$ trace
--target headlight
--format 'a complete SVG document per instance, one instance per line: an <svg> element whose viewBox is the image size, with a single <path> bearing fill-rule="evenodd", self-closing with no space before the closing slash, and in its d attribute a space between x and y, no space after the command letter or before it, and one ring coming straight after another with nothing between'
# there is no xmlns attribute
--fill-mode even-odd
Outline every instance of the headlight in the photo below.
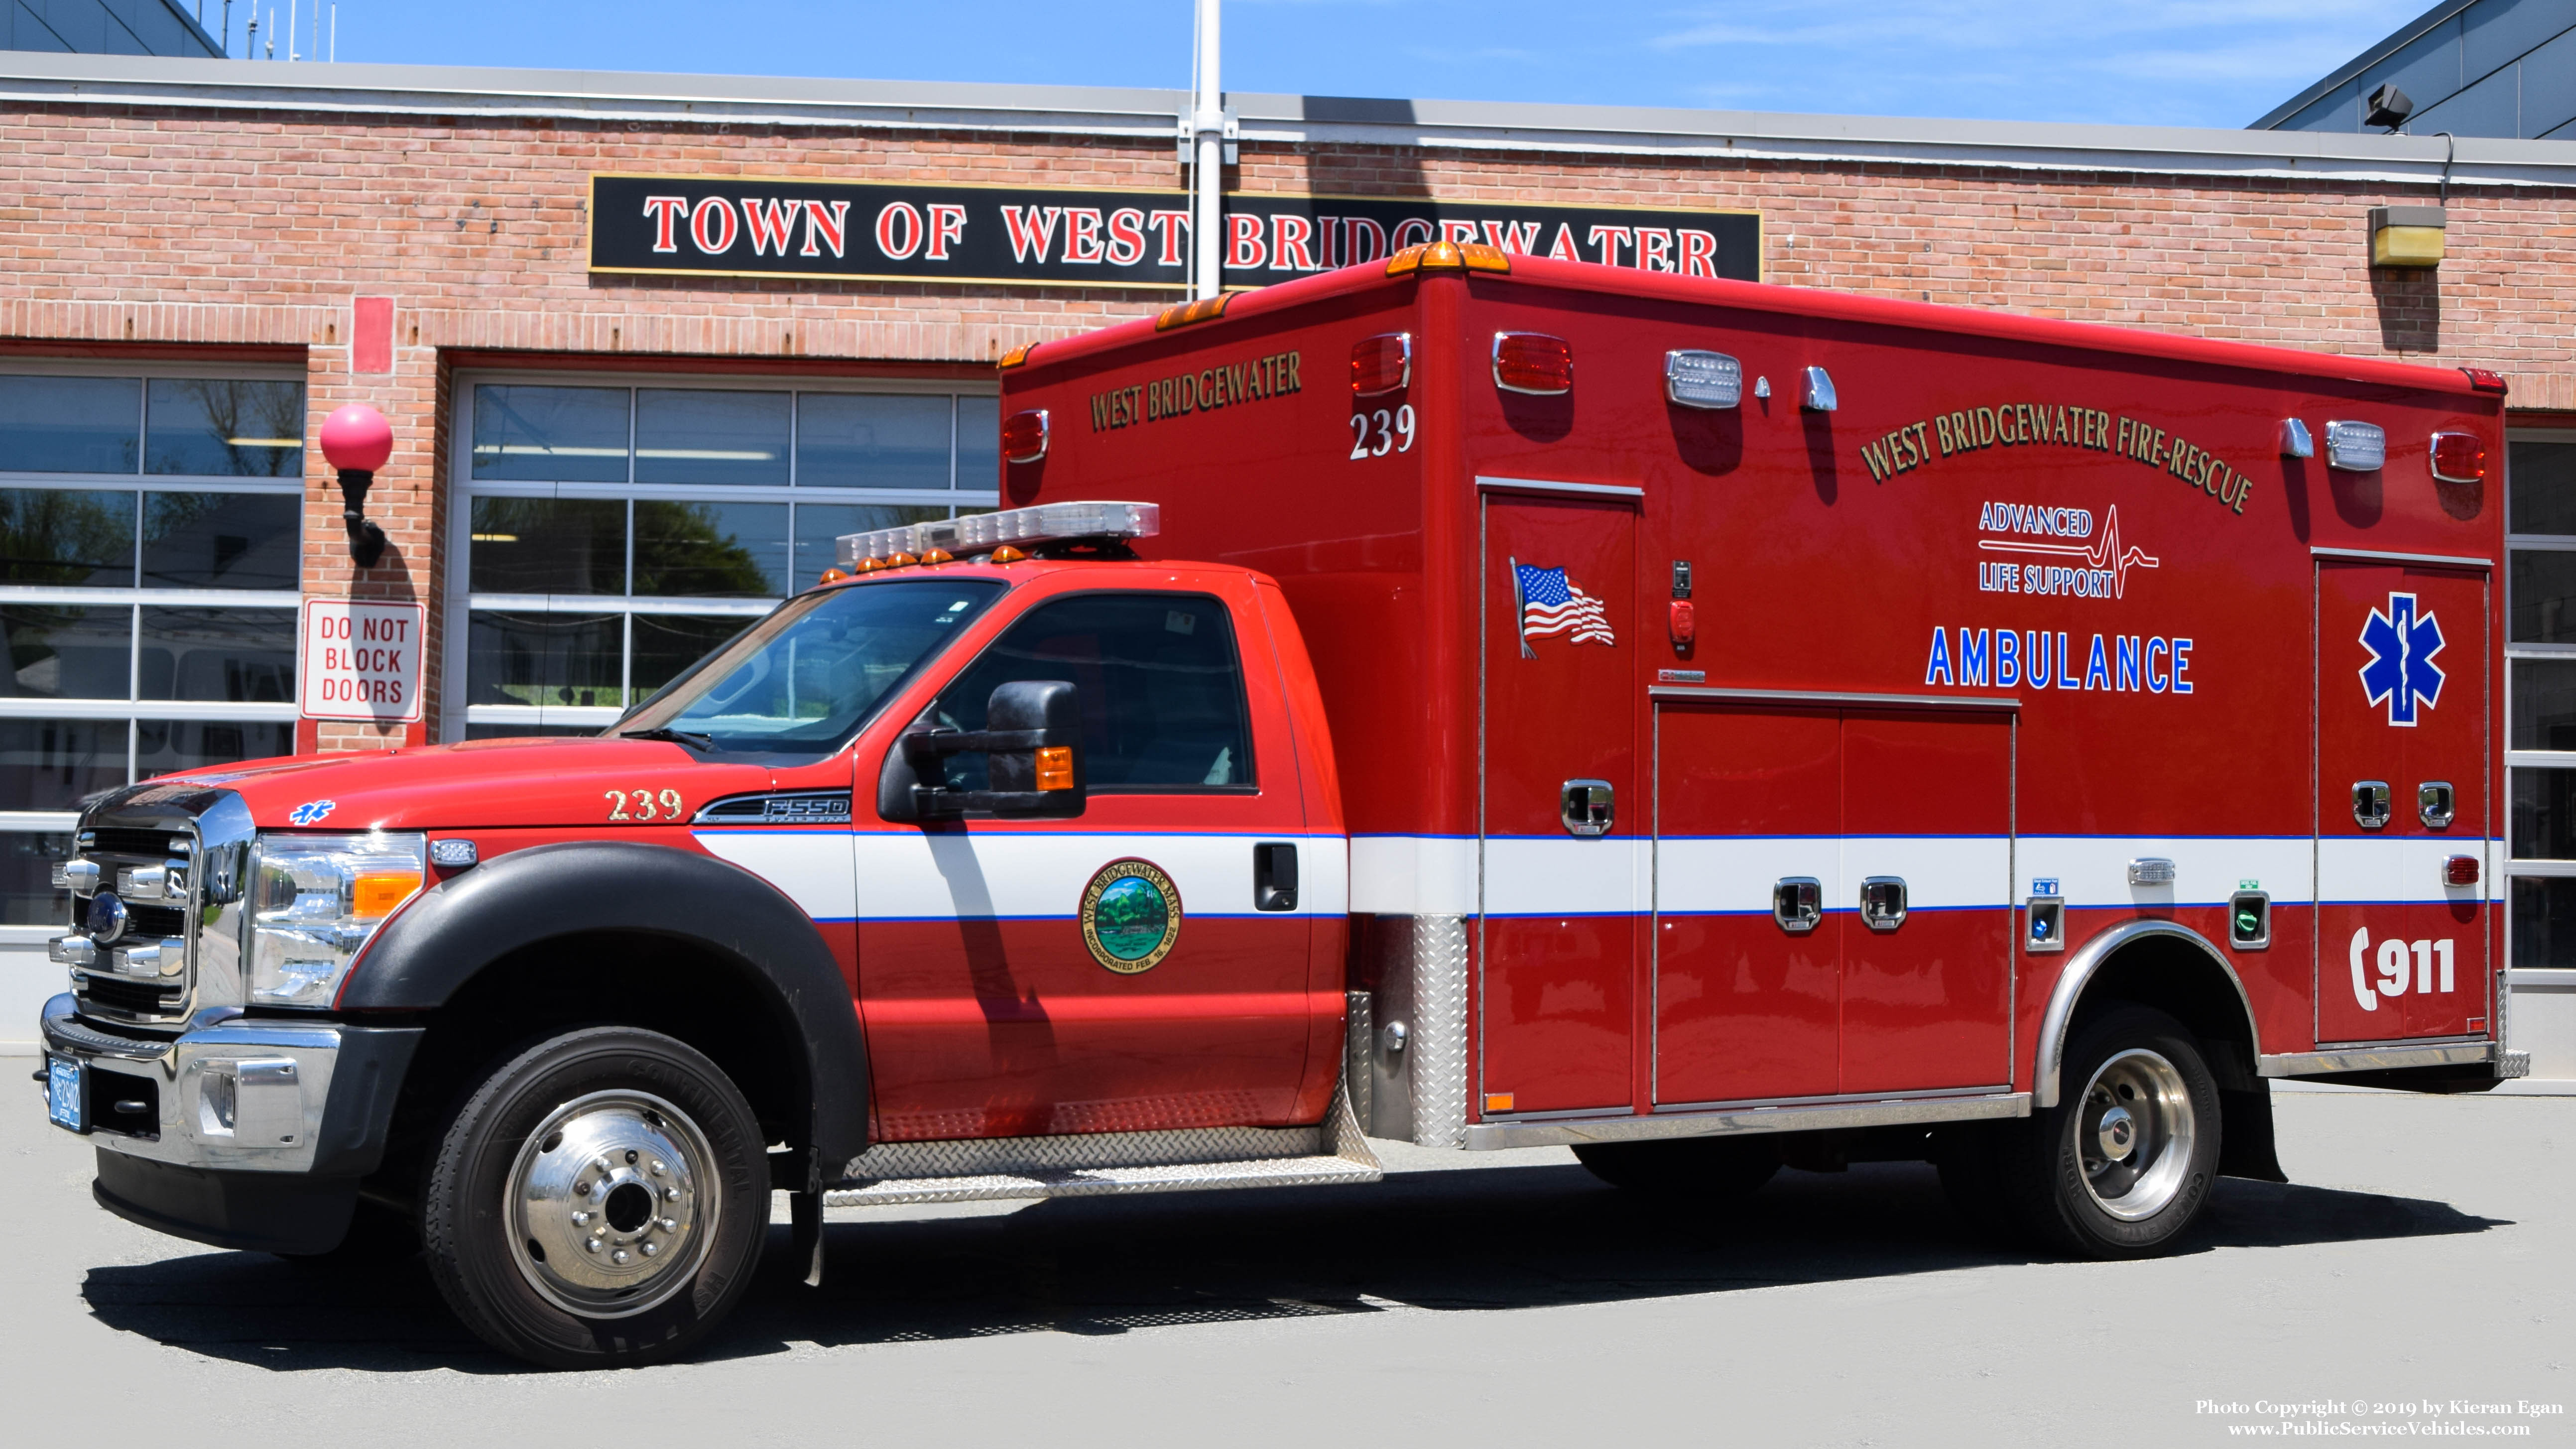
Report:
<svg viewBox="0 0 2576 1449"><path fill-rule="evenodd" d="M249 994L253 1006L328 1007L360 948L384 920L424 886L426 842L423 834L262 835L252 897L252 933Z"/></svg>

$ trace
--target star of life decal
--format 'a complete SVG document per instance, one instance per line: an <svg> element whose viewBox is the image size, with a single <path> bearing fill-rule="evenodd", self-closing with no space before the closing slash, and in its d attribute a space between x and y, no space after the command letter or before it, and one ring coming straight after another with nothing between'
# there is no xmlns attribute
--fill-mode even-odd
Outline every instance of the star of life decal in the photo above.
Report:
<svg viewBox="0 0 2576 1449"><path fill-rule="evenodd" d="M2447 643L2432 612L2418 614L2415 594L2391 592L2385 612L2373 608L2361 631L2360 640L2373 657L2358 673L2369 705L2385 705L2388 724L2394 727L2414 727L2419 710L2436 707L2446 677L2432 659Z"/></svg>

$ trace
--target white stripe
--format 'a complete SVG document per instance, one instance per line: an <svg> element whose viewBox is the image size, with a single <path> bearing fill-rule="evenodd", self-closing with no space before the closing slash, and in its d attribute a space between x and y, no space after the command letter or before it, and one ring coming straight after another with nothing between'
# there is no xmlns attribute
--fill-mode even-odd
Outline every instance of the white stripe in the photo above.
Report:
<svg viewBox="0 0 2576 1449"><path fill-rule="evenodd" d="M816 919L1072 918L1092 875L1112 860L1141 857L1167 872L1180 892L1185 913L1254 915L1252 845L1260 841L1293 841L1299 845L1299 899L1296 911L1260 914L1341 916L1347 913L1347 843L1342 837L1279 833L1231 835L992 831L932 835L915 831L858 832L702 831L695 836L708 850L769 879Z"/></svg>
<svg viewBox="0 0 2576 1449"><path fill-rule="evenodd" d="M2309 901L2312 842L2308 838L2024 836L2016 853L2016 898L2036 893L2035 880L2056 879L2067 904L2074 907L2222 905L2248 880L2283 905ZM2141 859L2169 859L2175 866L2175 881L2161 886L2131 886L2127 878L2130 862Z"/></svg>
<svg viewBox="0 0 2576 1449"><path fill-rule="evenodd" d="M1622 914L1641 912L1649 908L1643 863L1648 842L1631 837L1493 837L1484 843L1484 910L1491 916Z"/></svg>
<svg viewBox="0 0 2576 1449"><path fill-rule="evenodd" d="M1856 910L1859 884L1870 876L1895 876L1905 881L1910 908L2003 907L2009 886L2008 843L2003 837L1818 837L1674 838L1659 843L1657 909L1669 913L1716 912L1769 913L1774 885L1782 878L1808 876L1819 881L1827 910Z"/></svg>
<svg viewBox="0 0 2576 1449"><path fill-rule="evenodd" d="M847 920L855 914L849 838L847 832L742 830L693 832L694 839L713 855L741 866L766 880L790 897L811 918L819 920Z"/></svg>
<svg viewBox="0 0 2576 1449"><path fill-rule="evenodd" d="M1407 836L1354 836L1350 842L1350 909L1358 914L1471 916L1477 909L1477 842L1470 838Z"/></svg>
<svg viewBox="0 0 2576 1449"><path fill-rule="evenodd" d="M2456 840L2421 837L2382 839L2336 837L2318 841L2319 886L2315 898L2327 902L2374 903L2438 903L2469 902L2502 897L2495 856L2477 839ZM2482 855L2480 884L2454 887L2444 883L2444 864L2454 855Z"/></svg>

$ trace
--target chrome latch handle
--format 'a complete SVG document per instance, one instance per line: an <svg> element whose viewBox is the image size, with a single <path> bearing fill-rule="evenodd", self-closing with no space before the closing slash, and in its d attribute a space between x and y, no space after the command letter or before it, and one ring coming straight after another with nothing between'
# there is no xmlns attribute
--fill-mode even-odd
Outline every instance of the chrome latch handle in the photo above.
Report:
<svg viewBox="0 0 2576 1449"><path fill-rule="evenodd" d="M2385 827L2391 818L2391 791L2386 781L2358 781L2352 785L2352 808L2355 821L2364 829L2378 830Z"/></svg>
<svg viewBox="0 0 2576 1449"><path fill-rule="evenodd" d="M1873 931L1893 931L1901 924L1907 913L1907 883L1901 878L1889 876L1873 876L1865 879L1861 884L1859 897L1860 913L1865 924Z"/></svg>
<svg viewBox="0 0 2576 1449"><path fill-rule="evenodd" d="M1569 834L1580 837L1598 837L1608 834L1615 819L1614 788L1610 782L1592 779L1567 780L1562 787L1560 817Z"/></svg>
<svg viewBox="0 0 2576 1449"><path fill-rule="evenodd" d="M1812 932L1820 924L1822 913L1822 889L1820 881L1811 877L1781 878L1774 887L1774 918L1781 929L1794 935Z"/></svg>
<svg viewBox="0 0 2576 1449"><path fill-rule="evenodd" d="M2455 792L2451 783L2446 781L2429 781L2418 784L2418 816L2425 827L2433 829L2447 828L2453 821L2455 814Z"/></svg>

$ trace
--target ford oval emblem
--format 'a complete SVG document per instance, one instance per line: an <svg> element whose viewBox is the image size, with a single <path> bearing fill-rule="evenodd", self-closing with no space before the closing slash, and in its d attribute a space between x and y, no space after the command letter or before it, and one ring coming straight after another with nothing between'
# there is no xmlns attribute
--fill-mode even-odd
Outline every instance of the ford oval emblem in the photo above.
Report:
<svg viewBox="0 0 2576 1449"><path fill-rule="evenodd" d="M129 912L124 902L113 893L101 892L92 898L87 913L86 923L91 937L100 944L113 943L122 937L129 925Z"/></svg>

